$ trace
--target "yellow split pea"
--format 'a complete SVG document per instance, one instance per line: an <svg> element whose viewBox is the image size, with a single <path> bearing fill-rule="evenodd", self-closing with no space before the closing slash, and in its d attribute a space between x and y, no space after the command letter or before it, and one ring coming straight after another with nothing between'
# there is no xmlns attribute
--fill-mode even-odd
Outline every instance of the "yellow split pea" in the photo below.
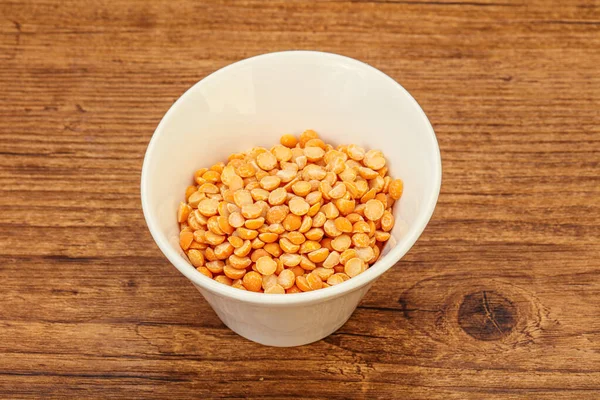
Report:
<svg viewBox="0 0 600 400"><path fill-rule="evenodd" d="M403 181L388 176L388 167L383 152L373 149L366 149L355 144L335 146L322 141L314 130L306 130L298 137L287 133L271 148L254 147L243 153L233 153L223 162L195 171L192 184L185 189L185 201L179 205L176 215L180 228L180 245L198 272L220 283L243 290L271 294L301 293L337 285L360 274L376 261L390 236L394 225L393 205L403 195Z"/></svg>

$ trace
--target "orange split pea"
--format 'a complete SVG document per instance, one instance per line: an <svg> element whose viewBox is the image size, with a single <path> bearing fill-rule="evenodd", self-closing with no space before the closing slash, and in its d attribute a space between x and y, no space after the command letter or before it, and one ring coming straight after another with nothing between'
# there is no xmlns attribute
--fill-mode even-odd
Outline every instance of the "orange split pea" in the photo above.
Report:
<svg viewBox="0 0 600 400"><path fill-rule="evenodd" d="M232 153L226 160L196 170L175 213L180 227L180 246L197 272L215 281L238 289L267 294L288 294L319 290L340 284L362 273L376 262L392 233L395 222L393 204L402 197L404 188L403 181L389 176L385 156L381 150L364 148L355 144L335 146L326 142L313 130L307 130L298 136L286 133L271 148L255 147L241 153Z"/></svg>

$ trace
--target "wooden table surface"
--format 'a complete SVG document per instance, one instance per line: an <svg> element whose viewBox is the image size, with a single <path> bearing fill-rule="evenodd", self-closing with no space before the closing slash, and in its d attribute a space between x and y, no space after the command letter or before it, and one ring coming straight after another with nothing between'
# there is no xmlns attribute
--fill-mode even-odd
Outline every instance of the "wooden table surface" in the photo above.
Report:
<svg viewBox="0 0 600 400"><path fill-rule="evenodd" d="M599 1L422 0L218 2L125 0L84 2L72 0L0 0L0 398L103 398L518 399L599 399L600 393L600 7ZM415 247L373 287L347 324L323 341L297 348L269 348L245 340L226 328L191 284L163 257L146 228L139 199L140 170L147 143L165 111L188 87L216 69L252 55L287 49L314 49L344 54L372 64L403 84L421 104L437 132L443 160L443 186L434 217Z"/></svg>

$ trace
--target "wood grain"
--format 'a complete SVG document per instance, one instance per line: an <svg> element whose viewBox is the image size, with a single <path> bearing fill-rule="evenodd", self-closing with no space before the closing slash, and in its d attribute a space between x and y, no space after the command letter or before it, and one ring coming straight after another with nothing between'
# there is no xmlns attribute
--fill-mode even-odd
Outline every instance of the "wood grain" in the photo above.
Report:
<svg viewBox="0 0 600 400"><path fill-rule="evenodd" d="M596 1L419 0L323 1L148 1L0 0L0 398L94 398L521 399L599 399L600 393L600 4ZM220 67L252 55L286 49L316 49L344 54L370 63L402 83L422 105L435 128L442 151L444 178L437 211L422 237L405 258L376 283L348 323L330 337L309 346L286 349L262 347L229 332L190 283L169 264L152 241L144 223L139 200L139 177L145 148L157 123L174 100L193 83Z"/></svg>

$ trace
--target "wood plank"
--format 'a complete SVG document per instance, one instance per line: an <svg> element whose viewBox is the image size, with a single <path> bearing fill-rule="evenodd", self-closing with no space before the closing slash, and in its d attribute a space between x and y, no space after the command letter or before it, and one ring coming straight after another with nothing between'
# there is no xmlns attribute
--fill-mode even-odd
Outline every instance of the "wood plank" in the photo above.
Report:
<svg viewBox="0 0 600 400"><path fill-rule="evenodd" d="M141 0L78 2L71 0L0 0L0 398L139 398L352 399L596 399L600 397L600 77L600 7L595 0L469 0L193 1ZM262 53L290 49L313 49L344 54L370 63L400 82L421 104L435 128L442 153L444 173L442 191L433 219L413 249L374 285L350 320L337 332L318 343L291 349L268 348L245 340L226 328L190 283L160 253L145 226L139 198L140 171L147 142L167 109L189 86L215 70L240 59Z"/></svg>

